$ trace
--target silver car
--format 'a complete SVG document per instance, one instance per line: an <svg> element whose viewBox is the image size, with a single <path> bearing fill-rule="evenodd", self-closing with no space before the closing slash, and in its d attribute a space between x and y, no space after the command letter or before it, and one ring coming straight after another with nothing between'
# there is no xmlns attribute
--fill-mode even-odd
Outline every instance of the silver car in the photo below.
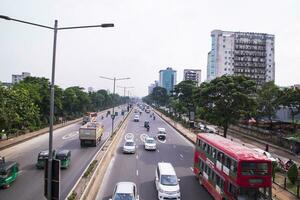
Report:
<svg viewBox="0 0 300 200"><path fill-rule="evenodd" d="M155 152L156 148L156 142L154 138L149 137L148 136L145 140L144 144L145 150L154 150Z"/></svg>
<svg viewBox="0 0 300 200"><path fill-rule="evenodd" d="M113 195L111 199L109 200L139 200L138 194L137 193L137 189L136 185L132 182L121 182L117 183L114 189Z"/></svg>
<svg viewBox="0 0 300 200"><path fill-rule="evenodd" d="M126 140L123 146L123 153L132 153L134 154L136 150L136 145L134 141L132 140Z"/></svg>

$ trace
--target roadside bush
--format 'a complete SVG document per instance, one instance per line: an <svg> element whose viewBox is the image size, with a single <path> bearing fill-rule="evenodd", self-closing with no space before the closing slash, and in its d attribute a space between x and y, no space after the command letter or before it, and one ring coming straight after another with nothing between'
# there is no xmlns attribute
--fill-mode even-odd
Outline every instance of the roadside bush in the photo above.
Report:
<svg viewBox="0 0 300 200"><path fill-rule="evenodd" d="M292 184L295 184L298 178L298 171L297 166L296 164L292 164L287 173L288 178Z"/></svg>

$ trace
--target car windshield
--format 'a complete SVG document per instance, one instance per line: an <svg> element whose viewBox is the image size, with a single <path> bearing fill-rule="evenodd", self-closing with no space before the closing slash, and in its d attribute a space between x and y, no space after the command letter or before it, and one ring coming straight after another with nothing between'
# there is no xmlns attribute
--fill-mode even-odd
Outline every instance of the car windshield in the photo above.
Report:
<svg viewBox="0 0 300 200"><path fill-rule="evenodd" d="M40 160L44 160L48 158L48 155L39 155L38 159Z"/></svg>
<svg viewBox="0 0 300 200"><path fill-rule="evenodd" d="M131 142L127 142L126 141L125 146L134 146L134 142L130 141Z"/></svg>
<svg viewBox="0 0 300 200"><path fill-rule="evenodd" d="M68 159L67 158L67 156L65 155L56 155L56 158L60 160Z"/></svg>
<svg viewBox="0 0 300 200"><path fill-rule="evenodd" d="M146 139L146 143L150 143L150 144L154 143L154 140L152 139Z"/></svg>
<svg viewBox="0 0 300 200"><path fill-rule="evenodd" d="M161 175L161 184L163 185L170 186L174 186L178 184L177 177L174 175Z"/></svg>
<svg viewBox="0 0 300 200"><path fill-rule="evenodd" d="M125 193L119 193L115 194L114 200L134 200L133 194Z"/></svg>

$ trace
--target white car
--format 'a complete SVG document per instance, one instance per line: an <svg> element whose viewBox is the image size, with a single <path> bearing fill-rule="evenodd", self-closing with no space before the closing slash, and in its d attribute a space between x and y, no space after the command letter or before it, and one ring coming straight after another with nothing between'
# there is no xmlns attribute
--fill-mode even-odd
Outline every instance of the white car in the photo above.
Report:
<svg viewBox="0 0 300 200"><path fill-rule="evenodd" d="M134 122L139 122L140 116L139 115L135 115L134 118Z"/></svg>
<svg viewBox="0 0 300 200"><path fill-rule="evenodd" d="M118 183L117 183L114 189L113 195L111 199L110 197L110 200L139 200L138 194L137 193L137 189L136 185L132 182L120 182Z"/></svg>
<svg viewBox="0 0 300 200"><path fill-rule="evenodd" d="M134 141L135 140L126 140L123 146L123 153L132 153L134 154L136 150L136 145Z"/></svg>
<svg viewBox="0 0 300 200"><path fill-rule="evenodd" d="M258 148L254 148L254 150L261 154L265 155L270 161L271 159L271 162L277 162L276 158L275 158L268 152Z"/></svg>
<svg viewBox="0 0 300 200"><path fill-rule="evenodd" d="M145 140L144 144L145 150L156 150L156 142L154 138L149 137L148 136Z"/></svg>
<svg viewBox="0 0 300 200"><path fill-rule="evenodd" d="M179 180L176 175L175 171L171 163L159 162L155 173L155 182L156 188L158 192L158 199L161 200L169 199L176 200L180 200L181 195L180 194Z"/></svg>

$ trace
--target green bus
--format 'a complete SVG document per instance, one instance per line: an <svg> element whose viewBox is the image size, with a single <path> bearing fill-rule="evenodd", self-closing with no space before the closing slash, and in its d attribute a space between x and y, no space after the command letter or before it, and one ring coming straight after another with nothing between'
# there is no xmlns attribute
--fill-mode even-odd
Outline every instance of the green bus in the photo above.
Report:
<svg viewBox="0 0 300 200"><path fill-rule="evenodd" d="M56 159L60 160L60 167L65 169L69 167L71 160L71 151L69 150L59 150L56 154Z"/></svg>
<svg viewBox="0 0 300 200"><path fill-rule="evenodd" d="M45 151L41 151L38 155L36 166L39 169L43 169L45 167L46 163L46 162L48 159L48 154L49 150L43 150ZM54 149L52 153L53 157L54 159L55 157L55 151Z"/></svg>
<svg viewBox="0 0 300 200"><path fill-rule="evenodd" d="M19 164L16 162L6 162L4 156L2 159L0 156L0 188L8 188L12 182L14 182L17 178L19 170Z"/></svg>

